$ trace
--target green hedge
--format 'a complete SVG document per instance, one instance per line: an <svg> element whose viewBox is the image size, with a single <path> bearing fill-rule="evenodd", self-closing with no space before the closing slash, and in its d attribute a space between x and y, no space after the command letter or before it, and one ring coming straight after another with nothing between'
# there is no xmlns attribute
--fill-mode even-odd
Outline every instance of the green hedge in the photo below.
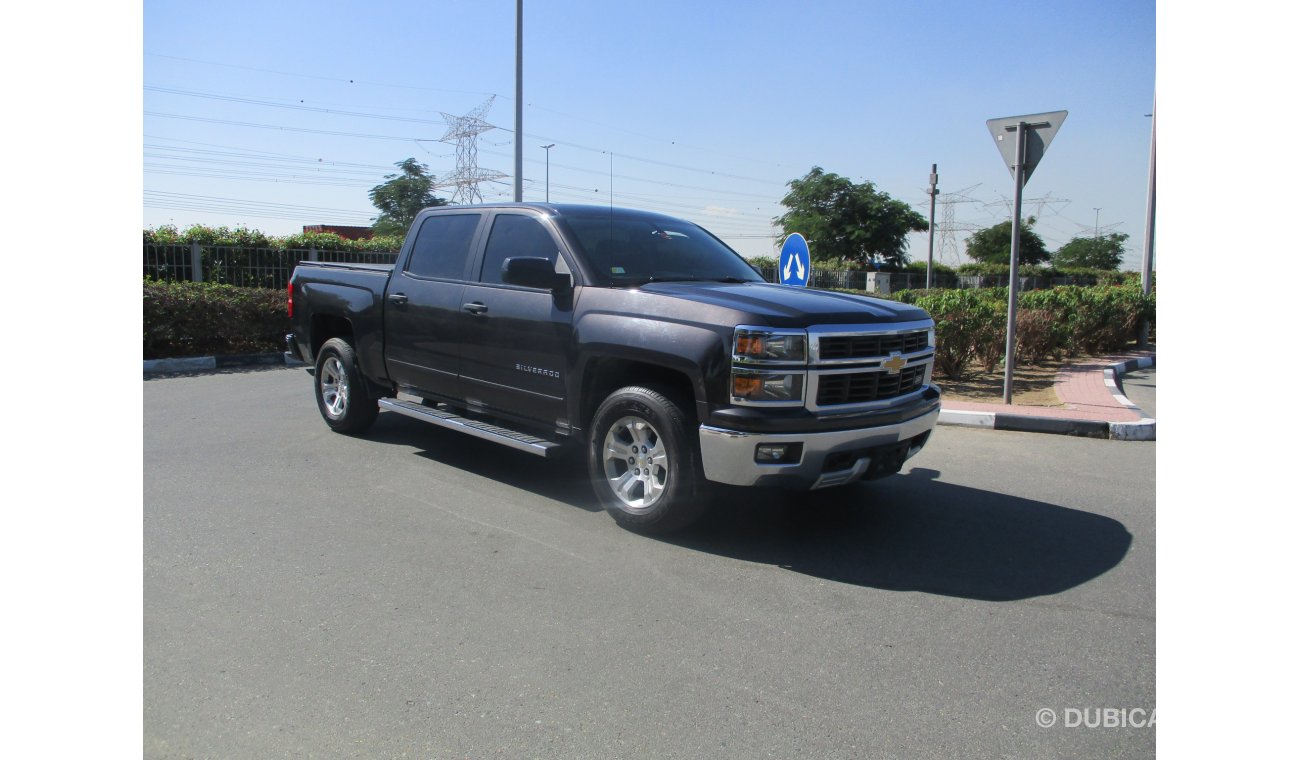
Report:
<svg viewBox="0 0 1300 760"><path fill-rule="evenodd" d="M144 280L144 359L278 352L283 350L283 337L290 329L285 291L207 283L162 282ZM1069 286L1021 293L1017 314L1017 362L1034 363L1048 358L1122 351L1135 336L1138 323L1144 318L1155 327L1155 293L1145 297L1136 281L1121 285L1086 287ZM973 363L991 372L1002 362L1006 339L1007 289L1003 288L898 291L893 299L925 308L936 321L936 371L945 378L961 379Z"/></svg>
<svg viewBox="0 0 1300 760"><path fill-rule="evenodd" d="M385 252L398 252L403 242L403 236L379 236L365 240L351 240L343 238L334 233L303 233L286 236L269 236L259 231L246 228L210 227L196 225L179 232L175 226L165 225L158 228L150 228L143 231L144 245L173 245L198 243L202 245L241 248L264 248L276 250L302 250L314 248L322 250Z"/></svg>
<svg viewBox="0 0 1300 760"><path fill-rule="evenodd" d="M1140 273L1072 267L1055 268L1051 266L1020 265L1018 269L1018 276L1023 277L1052 278L1079 277L1093 278L1098 285L1108 285L1119 284L1140 278ZM960 265L955 271L958 275L972 275L986 277L1010 277L1010 265L977 262Z"/></svg>
<svg viewBox="0 0 1300 760"><path fill-rule="evenodd" d="M1090 287L1066 286L1020 293L1016 324L1016 362L1035 363L1050 356L1056 358L1122 351L1136 336L1138 326L1145 317L1153 331L1156 323L1155 293L1145 297L1138 282L1130 279L1119 285L1101 285ZM925 308L936 321L936 372L950 379L962 379L973 362L991 372L1002 362L1005 352L1008 290L1004 288L960 290L898 291L891 298Z"/></svg>
<svg viewBox="0 0 1300 760"><path fill-rule="evenodd" d="M211 283L167 282L144 280L144 330L143 359L151 359L278 352L284 350L284 335L290 330L287 312L287 292L280 290L236 287Z"/></svg>

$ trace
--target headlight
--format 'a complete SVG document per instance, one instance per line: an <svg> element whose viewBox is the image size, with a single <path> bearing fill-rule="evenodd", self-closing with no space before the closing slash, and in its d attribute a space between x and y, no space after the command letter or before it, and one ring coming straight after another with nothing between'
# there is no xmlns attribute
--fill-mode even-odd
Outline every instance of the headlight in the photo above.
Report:
<svg viewBox="0 0 1300 760"><path fill-rule="evenodd" d="M932 348L936 347L936 332L934 328L928 329L928 347Z"/></svg>
<svg viewBox="0 0 1300 760"><path fill-rule="evenodd" d="M733 351L733 360L739 363L795 363L804 364L807 360L807 335L805 331L788 331L768 330L739 327L735 332Z"/></svg>
<svg viewBox="0 0 1300 760"><path fill-rule="evenodd" d="M801 405L803 401L804 373L781 373L753 372L736 369L732 374L732 392L733 402L765 402L770 403L791 402Z"/></svg>

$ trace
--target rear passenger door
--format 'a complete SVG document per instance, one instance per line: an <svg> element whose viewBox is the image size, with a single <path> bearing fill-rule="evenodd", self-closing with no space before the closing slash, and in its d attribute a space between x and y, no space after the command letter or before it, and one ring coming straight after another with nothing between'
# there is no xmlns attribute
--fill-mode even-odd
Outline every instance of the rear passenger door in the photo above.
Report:
<svg viewBox="0 0 1300 760"><path fill-rule="evenodd" d="M386 344L385 353L389 377L403 390L427 398L462 399L459 317L474 251L484 216L482 212L436 213L417 220L418 231L400 268L389 278L384 305Z"/></svg>
<svg viewBox="0 0 1300 760"><path fill-rule="evenodd" d="M572 292L557 295L549 291L506 284L502 278L502 266L508 257L537 257L552 260L557 272L572 273L559 238L545 217L523 210L495 213L490 223L482 259L464 293L463 334L461 374L467 399L474 406L508 418L518 419L550 429L565 430L568 424L565 409L565 374L573 359L566 354L572 347Z"/></svg>

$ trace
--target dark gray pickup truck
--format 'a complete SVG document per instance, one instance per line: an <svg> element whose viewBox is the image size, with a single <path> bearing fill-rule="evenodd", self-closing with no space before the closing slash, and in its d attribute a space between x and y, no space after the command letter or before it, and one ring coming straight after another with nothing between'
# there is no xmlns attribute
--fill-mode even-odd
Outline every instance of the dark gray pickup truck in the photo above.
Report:
<svg viewBox="0 0 1300 760"><path fill-rule="evenodd" d="M658 214L601 207L537 204L504 204L429 208L416 217L394 266L302 263L291 276L289 352L312 365L319 411L332 430L361 433L382 408L541 456L583 449L598 499L621 525L648 533L675 530L692 522L708 504L708 482L748 486L830 487L894 473L924 446L938 418L941 393L931 384L935 324L921 309L880 299L767 284L743 258L698 225Z"/></svg>

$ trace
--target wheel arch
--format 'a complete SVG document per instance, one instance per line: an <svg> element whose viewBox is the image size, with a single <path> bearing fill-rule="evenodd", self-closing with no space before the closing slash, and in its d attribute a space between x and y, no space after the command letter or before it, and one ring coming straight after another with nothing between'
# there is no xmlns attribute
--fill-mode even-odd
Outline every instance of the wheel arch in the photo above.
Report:
<svg viewBox="0 0 1300 760"><path fill-rule="evenodd" d="M595 357L587 363L583 376L580 396L581 402L579 417L582 429L588 430L596 410L609 395L621 388L629 386L644 386L657 390L677 402L684 413L693 421L699 416L695 407L698 400L694 384L689 376L682 370L648 362L617 357Z"/></svg>
<svg viewBox="0 0 1300 760"><path fill-rule="evenodd" d="M355 340L353 328L351 321L345 317L331 314L314 314L311 318L309 339L313 358L317 355L322 345L327 341L336 337L346 339L355 349Z"/></svg>

